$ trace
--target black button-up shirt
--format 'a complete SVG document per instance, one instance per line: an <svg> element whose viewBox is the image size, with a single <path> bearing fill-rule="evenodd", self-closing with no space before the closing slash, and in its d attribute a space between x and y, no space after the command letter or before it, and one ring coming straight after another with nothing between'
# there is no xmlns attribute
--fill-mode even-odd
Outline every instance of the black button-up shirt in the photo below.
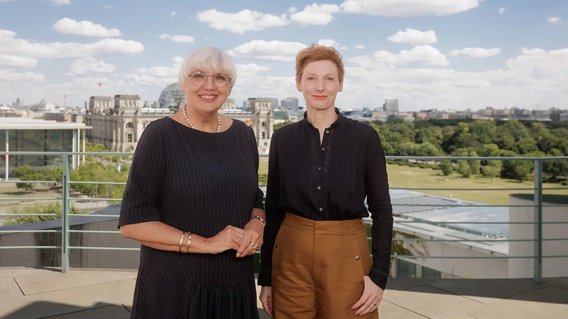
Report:
<svg viewBox="0 0 568 319"><path fill-rule="evenodd" d="M272 136L270 149L266 206L267 223L261 254L261 269L258 280L260 286L270 286L273 248L276 236L286 212L316 221L335 220L351 220L371 216L373 223L371 234L372 240L373 265L369 277L381 288L385 288L389 271L393 221L384 153L377 133L371 126L343 117L337 109L338 118L330 127L326 129L321 144L319 132L307 119L305 115L303 120L277 130ZM364 203L367 199L368 211Z"/></svg>

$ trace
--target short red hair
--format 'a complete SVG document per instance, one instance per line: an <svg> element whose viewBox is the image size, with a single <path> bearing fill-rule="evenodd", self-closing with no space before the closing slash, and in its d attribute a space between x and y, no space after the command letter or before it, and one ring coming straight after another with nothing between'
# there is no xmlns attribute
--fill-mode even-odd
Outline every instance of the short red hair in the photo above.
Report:
<svg viewBox="0 0 568 319"><path fill-rule="evenodd" d="M316 44L312 44L312 45L299 51L296 57L296 81L299 83L306 65L312 62L323 60L328 60L332 62L337 66L338 70L338 77L340 82L343 83L344 73L345 73L341 55L335 48L331 47L323 46Z"/></svg>

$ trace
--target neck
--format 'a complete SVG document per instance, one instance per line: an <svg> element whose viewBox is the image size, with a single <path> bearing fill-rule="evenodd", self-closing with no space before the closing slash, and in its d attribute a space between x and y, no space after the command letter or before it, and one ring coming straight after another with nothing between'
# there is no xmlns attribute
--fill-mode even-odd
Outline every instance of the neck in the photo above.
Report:
<svg viewBox="0 0 568 319"><path fill-rule="evenodd" d="M182 105L182 114L185 120L189 127L203 131L208 132L220 132L220 116L218 112L209 113L199 112L195 110L187 105Z"/></svg>
<svg viewBox="0 0 568 319"><path fill-rule="evenodd" d="M330 127L333 122L337 119L337 115L334 108L329 108L325 110L316 110L308 108L307 113L307 120L316 128L320 130Z"/></svg>

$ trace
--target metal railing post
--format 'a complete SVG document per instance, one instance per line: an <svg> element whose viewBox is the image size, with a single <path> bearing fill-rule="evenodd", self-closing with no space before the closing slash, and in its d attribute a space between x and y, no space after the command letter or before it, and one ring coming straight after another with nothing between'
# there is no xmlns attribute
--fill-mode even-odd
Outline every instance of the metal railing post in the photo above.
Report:
<svg viewBox="0 0 568 319"><path fill-rule="evenodd" d="M62 237L61 235L62 240L61 247L62 251L61 258L61 271L65 273L69 268L69 202L69 183L70 179L69 160L69 154L65 155L62 155L63 175L63 186L62 207L63 211L62 218Z"/></svg>
<svg viewBox="0 0 568 319"><path fill-rule="evenodd" d="M543 225L542 206L543 202L542 193L542 160L536 159L534 161L534 273L533 278L536 283L542 282L542 246L543 238L542 229Z"/></svg>

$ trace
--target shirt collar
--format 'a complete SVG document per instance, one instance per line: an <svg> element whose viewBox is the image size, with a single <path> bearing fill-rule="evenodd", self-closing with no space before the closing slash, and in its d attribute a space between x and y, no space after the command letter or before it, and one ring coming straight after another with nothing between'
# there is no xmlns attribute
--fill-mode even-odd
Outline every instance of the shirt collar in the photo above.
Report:
<svg viewBox="0 0 568 319"><path fill-rule="evenodd" d="M333 122L329 128L332 129L336 127L342 123L345 120L344 117L337 107L336 109L335 107L335 112L338 116L336 120ZM311 128L315 128L307 119L307 112L308 111L304 112L304 118L303 120L304 124Z"/></svg>

